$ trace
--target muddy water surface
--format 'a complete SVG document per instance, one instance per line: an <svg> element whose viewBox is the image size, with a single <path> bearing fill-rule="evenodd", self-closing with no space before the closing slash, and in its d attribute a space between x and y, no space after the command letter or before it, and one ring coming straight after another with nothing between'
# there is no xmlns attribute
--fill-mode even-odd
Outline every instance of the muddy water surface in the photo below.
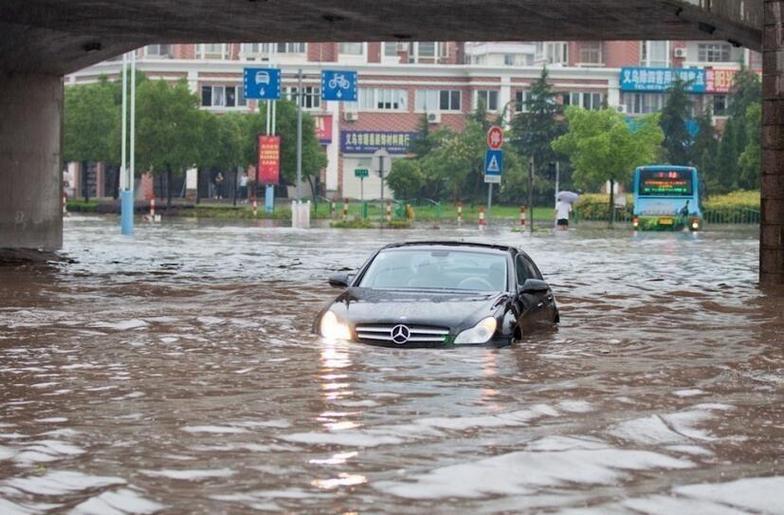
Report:
<svg viewBox="0 0 784 515"><path fill-rule="evenodd" d="M472 228L391 232L318 229L301 231L280 228L181 223L137 227L135 241L121 237L113 219L73 217L66 220L65 251L75 263L0 268L0 514L74 510L78 513L231 512L258 510L359 512L536 511L573 513L784 512L784 303L755 289L758 256L755 230L641 235L585 228L529 238L504 228L480 234ZM530 253L553 286L561 308L561 329L501 349L401 350L329 343L309 333L314 313L336 293L324 283L331 271L358 267L373 249L391 240L434 238L516 243Z"/></svg>

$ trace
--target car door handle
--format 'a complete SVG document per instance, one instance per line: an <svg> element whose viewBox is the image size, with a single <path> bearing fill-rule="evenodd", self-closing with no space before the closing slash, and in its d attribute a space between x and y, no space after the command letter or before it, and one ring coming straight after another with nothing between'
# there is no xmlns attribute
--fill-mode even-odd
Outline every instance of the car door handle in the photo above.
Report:
<svg viewBox="0 0 784 515"><path fill-rule="evenodd" d="M539 308L543 307L544 303L543 302L539 302L537 305L537 308Z"/></svg>

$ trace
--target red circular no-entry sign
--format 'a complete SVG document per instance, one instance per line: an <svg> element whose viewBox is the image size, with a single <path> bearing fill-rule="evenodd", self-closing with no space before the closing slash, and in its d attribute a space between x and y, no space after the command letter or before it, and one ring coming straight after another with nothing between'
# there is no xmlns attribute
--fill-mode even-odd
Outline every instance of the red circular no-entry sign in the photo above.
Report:
<svg viewBox="0 0 784 515"><path fill-rule="evenodd" d="M487 144L490 149L497 150L501 148L503 144L504 138L503 133L503 129L498 126L493 126L488 130L487 137Z"/></svg>

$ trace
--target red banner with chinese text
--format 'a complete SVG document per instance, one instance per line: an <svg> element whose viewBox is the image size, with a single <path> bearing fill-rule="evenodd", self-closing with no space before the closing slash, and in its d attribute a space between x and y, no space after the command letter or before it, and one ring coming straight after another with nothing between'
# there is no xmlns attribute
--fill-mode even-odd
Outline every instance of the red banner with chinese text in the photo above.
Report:
<svg viewBox="0 0 784 515"><path fill-rule="evenodd" d="M258 135L258 179L260 184L271 185L275 185L279 184L280 172L280 136Z"/></svg>

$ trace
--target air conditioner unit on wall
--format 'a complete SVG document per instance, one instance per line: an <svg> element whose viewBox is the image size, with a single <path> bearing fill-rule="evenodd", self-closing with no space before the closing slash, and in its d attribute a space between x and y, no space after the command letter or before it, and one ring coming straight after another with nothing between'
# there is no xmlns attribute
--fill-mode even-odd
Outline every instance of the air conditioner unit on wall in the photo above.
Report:
<svg viewBox="0 0 784 515"><path fill-rule="evenodd" d="M687 49L683 47L679 47L674 49L673 54L675 58L681 58L685 59L687 56Z"/></svg>
<svg viewBox="0 0 784 515"><path fill-rule="evenodd" d="M626 114L627 112L627 106L625 105L620 105L616 106L617 111L620 113Z"/></svg>
<svg viewBox="0 0 784 515"><path fill-rule="evenodd" d="M441 113L439 112L428 112L426 116L427 116L427 119L428 123L433 124L437 124L441 123Z"/></svg>
<svg viewBox="0 0 784 515"><path fill-rule="evenodd" d="M344 111L343 116L344 120L347 121L351 122L359 120L358 119L358 112L354 111Z"/></svg>

